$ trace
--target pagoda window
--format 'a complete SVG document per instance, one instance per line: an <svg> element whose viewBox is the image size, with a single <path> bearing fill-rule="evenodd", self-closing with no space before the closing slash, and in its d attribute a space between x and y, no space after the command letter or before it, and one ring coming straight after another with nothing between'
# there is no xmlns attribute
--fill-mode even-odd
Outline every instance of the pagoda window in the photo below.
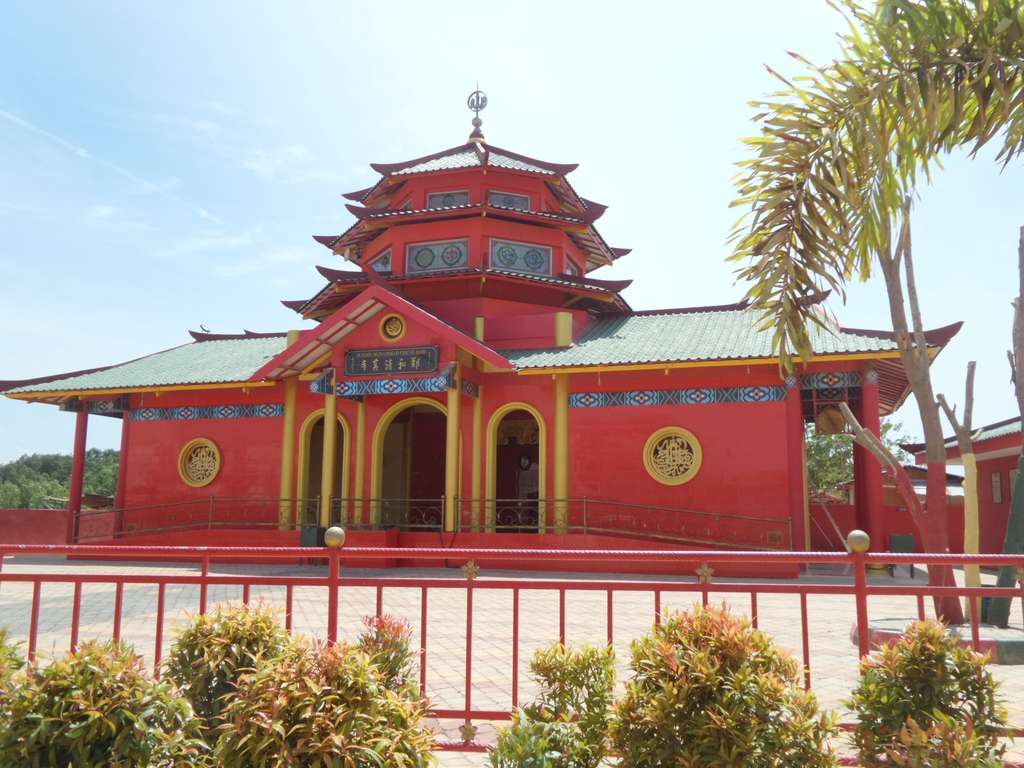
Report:
<svg viewBox="0 0 1024 768"><path fill-rule="evenodd" d="M387 249L377 256L371 261L371 265L374 270L378 272L392 272L392 253L391 248Z"/></svg>
<svg viewBox="0 0 1024 768"><path fill-rule="evenodd" d="M468 240L454 240L411 244L406 246L406 273L425 273L463 268L467 266L469 253Z"/></svg>
<svg viewBox="0 0 1024 768"><path fill-rule="evenodd" d="M494 206L518 210L530 211L530 197L525 195L492 190L488 192L488 203Z"/></svg>
<svg viewBox="0 0 1024 768"><path fill-rule="evenodd" d="M426 208L431 209L468 205L469 201L469 192L464 191L453 191L430 193L427 196L427 203Z"/></svg>
<svg viewBox="0 0 1024 768"><path fill-rule="evenodd" d="M412 202L412 198L407 198L399 207L400 210L412 210L413 207Z"/></svg>
<svg viewBox="0 0 1024 768"><path fill-rule="evenodd" d="M504 240L492 239L490 243L490 263L491 267L509 271L530 274L541 274L548 275L552 274L552 249L546 246L526 243L513 242Z"/></svg>

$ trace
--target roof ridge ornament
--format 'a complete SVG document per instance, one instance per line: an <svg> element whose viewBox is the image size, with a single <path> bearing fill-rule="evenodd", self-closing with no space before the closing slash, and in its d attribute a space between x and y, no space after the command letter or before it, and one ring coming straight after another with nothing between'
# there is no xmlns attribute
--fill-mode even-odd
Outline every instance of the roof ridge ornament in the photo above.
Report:
<svg viewBox="0 0 1024 768"><path fill-rule="evenodd" d="M467 105L470 110L474 112L474 116L472 120L473 130L469 137L468 141L478 143L484 142L484 136L481 130L482 121L479 117L479 113L488 105L488 99L486 93L479 89L479 85L477 82L477 89L472 92L467 99Z"/></svg>

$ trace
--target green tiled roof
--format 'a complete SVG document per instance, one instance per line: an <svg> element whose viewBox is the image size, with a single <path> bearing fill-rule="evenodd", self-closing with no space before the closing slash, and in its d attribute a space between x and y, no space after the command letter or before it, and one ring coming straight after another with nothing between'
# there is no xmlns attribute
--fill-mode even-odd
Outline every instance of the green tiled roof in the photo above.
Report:
<svg viewBox="0 0 1024 768"><path fill-rule="evenodd" d="M245 381L271 358L285 349L286 337L282 335L271 337L208 340L190 343L91 373L10 389L5 394L43 393L61 391L80 391Z"/></svg>
<svg viewBox="0 0 1024 768"><path fill-rule="evenodd" d="M475 149L471 147L459 152L432 158L397 171L392 175L405 175L474 167L478 167L482 165L480 153ZM490 150L488 157L488 165L495 167L532 172L544 175L554 175L552 171L522 160L504 155L499 151Z"/></svg>
<svg viewBox="0 0 1024 768"><path fill-rule="evenodd" d="M770 330L758 330L759 314L751 309L648 313L600 319L571 347L558 349L538 349L503 352L518 368L535 368L768 358L773 356ZM889 339L837 329L832 330L820 329L812 330L814 354L854 354L897 350L895 342Z"/></svg>

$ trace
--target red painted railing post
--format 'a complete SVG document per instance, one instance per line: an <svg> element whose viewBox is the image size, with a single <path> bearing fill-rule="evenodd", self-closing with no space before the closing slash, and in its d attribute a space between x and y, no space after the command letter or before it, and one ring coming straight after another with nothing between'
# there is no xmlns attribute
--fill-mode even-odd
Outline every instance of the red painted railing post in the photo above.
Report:
<svg viewBox="0 0 1024 768"><path fill-rule="evenodd" d="M209 556L204 556L201 561L201 576L202 580L200 586L200 602L199 611L200 615L205 615L207 608L207 602L208 586L207 581L209 574L209 566L210 560Z"/></svg>
<svg viewBox="0 0 1024 768"><path fill-rule="evenodd" d="M870 651L870 630L868 621L867 598L867 584L865 554L870 547L870 538L864 531L854 530L847 535L847 547L853 562L857 630L859 654L862 658L868 655Z"/></svg>
<svg viewBox="0 0 1024 768"><path fill-rule="evenodd" d="M328 643L334 645L337 641L338 607L339 573L339 552L333 548L328 551L329 562L328 581L328 623L327 627Z"/></svg>

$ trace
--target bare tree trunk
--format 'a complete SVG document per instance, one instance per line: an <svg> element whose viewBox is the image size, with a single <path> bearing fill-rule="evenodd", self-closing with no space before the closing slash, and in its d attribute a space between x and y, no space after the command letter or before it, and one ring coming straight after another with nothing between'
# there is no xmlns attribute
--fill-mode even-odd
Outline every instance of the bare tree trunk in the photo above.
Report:
<svg viewBox="0 0 1024 768"><path fill-rule="evenodd" d="M918 406L925 442L927 466L926 502L922 510L919 504L910 506L913 515L915 507L920 512L914 518L925 551L941 553L950 551L946 505L946 454L940 416L930 378L930 358L924 332L914 275L910 221L910 198L903 203L901 227L895 250L878 254L887 291L893 328L902 363ZM958 624L964 621L962 608L957 597L936 597L935 602L936 615L950 623ZM938 586L956 586L951 566L928 566L929 583ZM901 276L901 261L905 270L912 324L908 323Z"/></svg>
<svg viewBox="0 0 1024 768"><path fill-rule="evenodd" d="M1009 353L1012 377L1020 415L1024 420L1024 225L1020 229L1018 249L1019 295L1014 301L1014 318L1012 335L1013 351ZM1017 478L1012 491L1011 502L1003 548L1003 554L1024 554L1024 444L1022 444L1022 453L1018 460ZM987 616L989 622L1001 627L1008 626L1011 602L1010 598L993 598ZM1017 580L1017 571L1012 567L1004 567L1000 571L997 581L998 587L1014 587Z"/></svg>
<svg viewBox="0 0 1024 768"><path fill-rule="evenodd" d="M967 366L964 406L962 420L957 417L955 407L950 407L944 395L940 393L937 399L956 437L965 472L964 483L964 553L976 555L979 551L980 538L977 464L973 447L972 422L976 361L970 361ZM965 565L965 586L976 588L981 587L980 570L979 565ZM973 620L980 620L980 599L968 600L969 611Z"/></svg>

